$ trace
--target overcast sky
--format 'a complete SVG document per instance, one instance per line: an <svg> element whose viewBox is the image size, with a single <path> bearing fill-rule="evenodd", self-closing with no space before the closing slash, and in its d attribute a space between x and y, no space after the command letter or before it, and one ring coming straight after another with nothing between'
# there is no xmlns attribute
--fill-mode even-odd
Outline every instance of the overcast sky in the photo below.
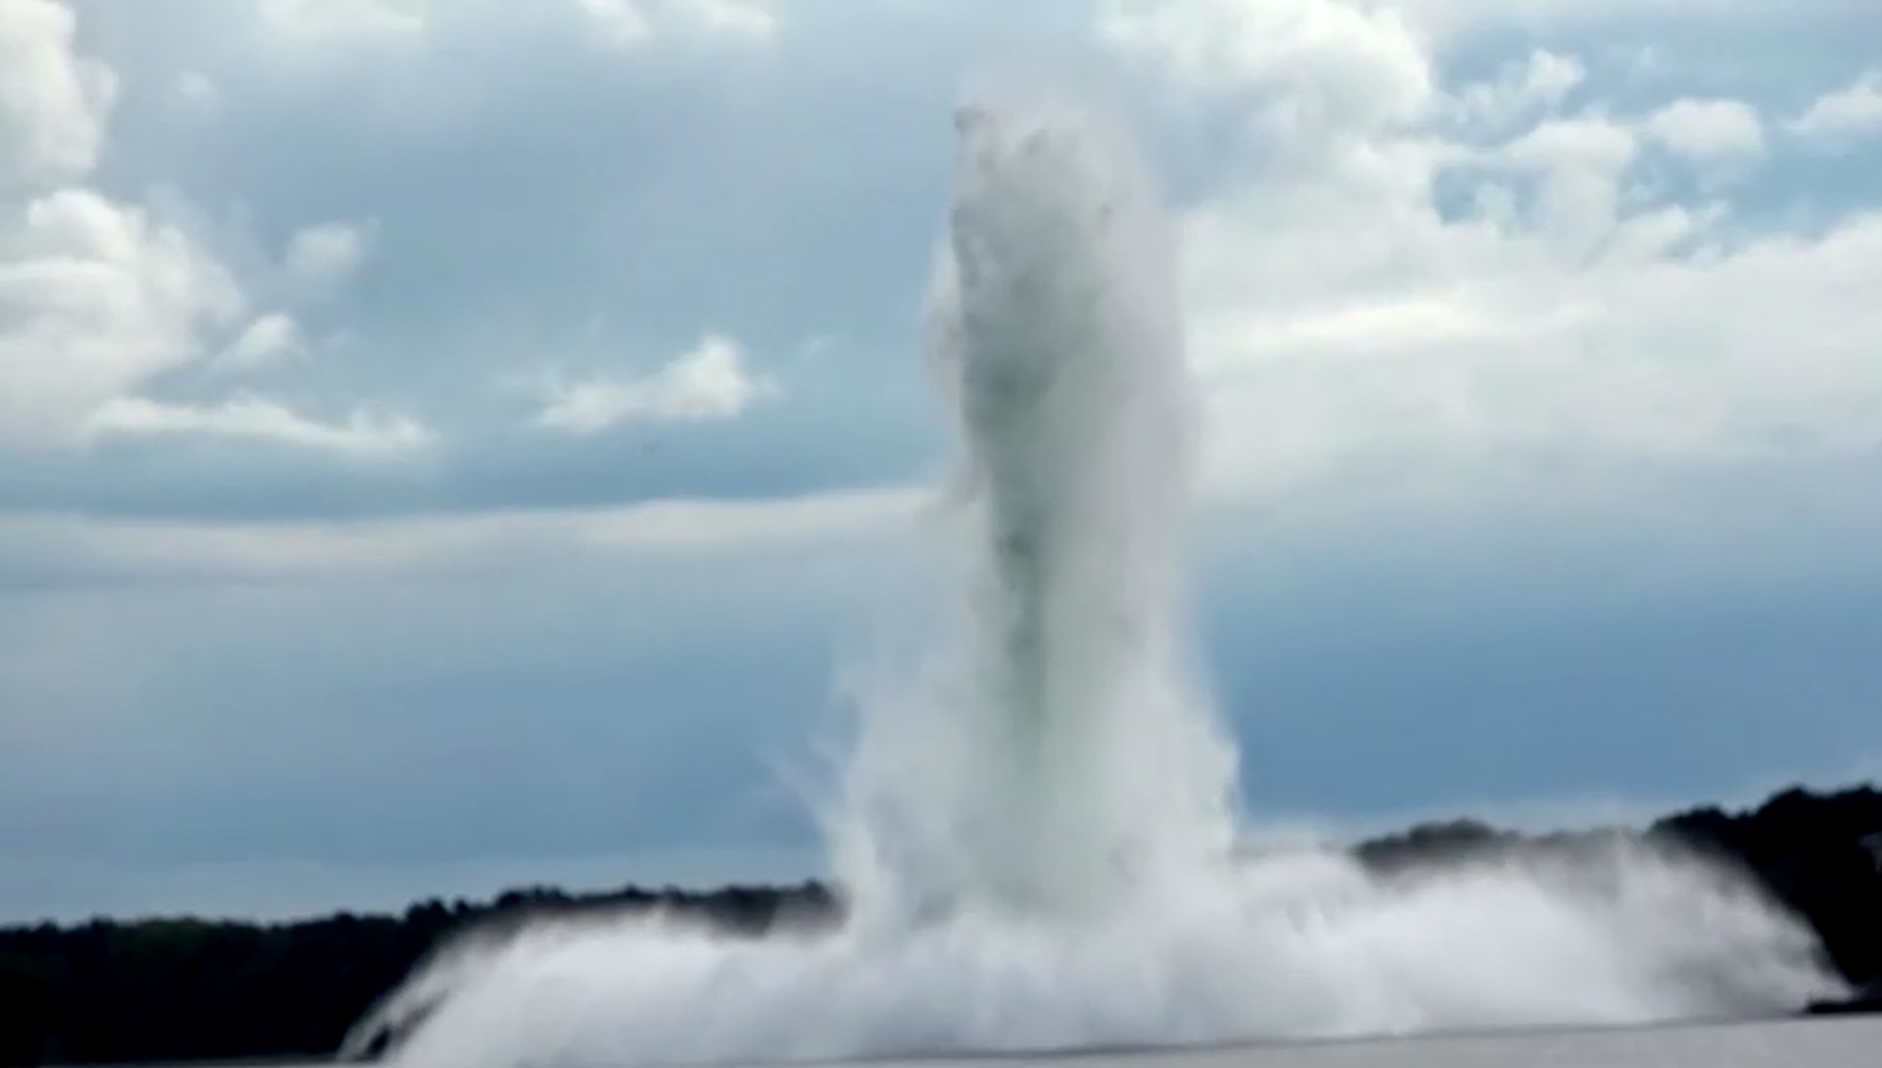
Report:
<svg viewBox="0 0 1882 1068"><path fill-rule="evenodd" d="M1215 690L1244 744L1248 804L1262 821L1356 827L1466 809L1537 821L1598 819L1882 772L1882 15L1872 0L884 0L173 0L0 0L0 919L180 909L275 914L552 879L586 884L807 874L818 862L799 787L841 706L839 677L923 592L915 519L949 444L914 346L952 156L950 110L978 73L1047 68L1123 116L1147 147L1180 225L1192 361L1207 392L1198 605Z"/></svg>

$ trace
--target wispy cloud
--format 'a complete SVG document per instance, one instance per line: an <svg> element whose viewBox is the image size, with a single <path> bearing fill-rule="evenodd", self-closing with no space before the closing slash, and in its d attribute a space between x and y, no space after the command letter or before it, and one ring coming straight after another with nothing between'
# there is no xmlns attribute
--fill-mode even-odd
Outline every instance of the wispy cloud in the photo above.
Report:
<svg viewBox="0 0 1882 1068"><path fill-rule="evenodd" d="M696 33L716 37L768 41L779 33L784 22L775 7L765 0L666 0L654 4L643 0L573 0L576 7L586 17L602 43L616 48L637 49L661 37L679 33Z"/></svg>
<svg viewBox="0 0 1882 1068"><path fill-rule="evenodd" d="M1837 148L1882 133L1882 69L1870 69L1849 86L1824 94L1788 124L1788 130L1823 147Z"/></svg>
<svg viewBox="0 0 1882 1068"><path fill-rule="evenodd" d="M626 48L639 46L653 39L655 31L652 20L638 0L575 0L579 9L592 23L600 39L610 46Z"/></svg>
<svg viewBox="0 0 1882 1068"><path fill-rule="evenodd" d="M760 39L767 39L776 35L782 27L781 17L771 4L762 0L683 0L678 5L689 17L712 31Z"/></svg>
<svg viewBox="0 0 1882 1068"><path fill-rule="evenodd" d="M277 312L258 317L245 326L235 339L212 363L212 369L223 372L250 372L266 368L306 353L306 344L298 325L291 316Z"/></svg>
<svg viewBox="0 0 1882 1068"><path fill-rule="evenodd" d="M423 6L418 0L257 0L257 10L265 27L296 44L342 44L364 42L409 42L421 36L427 27Z"/></svg>
<svg viewBox="0 0 1882 1068"><path fill-rule="evenodd" d="M275 401L246 394L215 405L166 404L137 397L119 397L107 403L89 418L85 427L93 437L182 436L221 437L310 449L358 459L384 459L405 455L432 442L432 433L409 416L381 417L358 411L342 422L325 422L307 417Z"/></svg>
<svg viewBox="0 0 1882 1068"><path fill-rule="evenodd" d="M332 286L345 282L361 267L368 253L370 228L360 224L332 222L301 229L291 237L285 253L284 268L290 278L305 285Z"/></svg>
<svg viewBox="0 0 1882 1068"><path fill-rule="evenodd" d="M1646 132L1673 152L1698 162L1727 161L1761 156L1765 150L1763 123L1755 109L1740 100L1681 98L1653 113L1643 122Z"/></svg>
<svg viewBox="0 0 1882 1068"><path fill-rule="evenodd" d="M723 421L738 418L757 404L780 395L778 384L749 368L746 353L738 342L722 335L708 333L693 349L646 376L597 377L574 383L551 385L549 398L536 420L539 426L581 436L628 424Z"/></svg>
<svg viewBox="0 0 1882 1068"><path fill-rule="evenodd" d="M501 514L383 519L339 525L321 522L255 524L205 521L151 521L39 515L0 517L0 573L29 565L46 576L110 574L130 579L186 579L212 585L260 578L320 581L344 575L421 575L476 570L528 570L546 560L600 564L631 557L645 558L742 556L781 546L817 545L905 530L931 498L924 490L900 489L745 502L669 500L582 511L511 511Z"/></svg>

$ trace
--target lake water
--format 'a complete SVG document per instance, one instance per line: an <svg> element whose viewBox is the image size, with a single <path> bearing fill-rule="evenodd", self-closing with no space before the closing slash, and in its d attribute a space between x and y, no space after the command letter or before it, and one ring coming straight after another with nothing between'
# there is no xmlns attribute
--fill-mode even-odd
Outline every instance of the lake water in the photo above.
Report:
<svg viewBox="0 0 1882 1068"><path fill-rule="evenodd" d="M1083 1068L1882 1068L1882 1018L1868 1017L1596 1031L1425 1037L1395 1040L1201 1050L1170 1053L1055 1058Z"/></svg>
<svg viewBox="0 0 1882 1068"><path fill-rule="evenodd" d="M1220 1068L1882 1068L1882 1017L1868 1016L1577 1032L1516 1033L1145 1052L1068 1054L890 1061L843 1066L847 1068Z"/></svg>
<svg viewBox="0 0 1882 1068"><path fill-rule="evenodd" d="M1392 1040L1245 1047L1169 1052L982 1059L973 1061L974 1068L1046 1068L1040 1061L1057 1061L1069 1068L1882 1068L1882 1017L1863 1017L1595 1031L1424 1037ZM938 1068L930 1060L921 1068Z"/></svg>
<svg viewBox="0 0 1882 1068"><path fill-rule="evenodd" d="M1511 1033L1148 1052L1070 1054L876 1062L868 1068L1124 1068L1882 1068L1882 1017L1842 1017L1595 1031Z"/></svg>

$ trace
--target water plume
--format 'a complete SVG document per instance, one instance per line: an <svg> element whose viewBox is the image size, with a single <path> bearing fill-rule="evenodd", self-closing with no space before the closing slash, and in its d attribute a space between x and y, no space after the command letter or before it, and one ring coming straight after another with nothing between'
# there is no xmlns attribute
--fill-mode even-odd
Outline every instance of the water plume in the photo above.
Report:
<svg viewBox="0 0 1882 1068"><path fill-rule="evenodd" d="M1184 361L1170 240L1146 175L1116 132L1066 109L1004 110L977 104L958 113L959 151L947 241L931 299L927 351L961 443L955 480L962 591L917 683L870 693L834 832L839 876L873 890L867 901L1063 913L1097 905L1163 874L1220 863L1233 845L1235 753L1187 663L1181 551L1189 485L1193 399Z"/></svg>
<svg viewBox="0 0 1882 1068"><path fill-rule="evenodd" d="M840 927L734 939L656 917L536 925L501 939L471 937L436 957L356 1030L351 1049L391 1032L394 1060L449 1066L632 1066L1223 1041L1502 1026L1618 1023L1783 1012L1830 988L1809 933L1741 882L1691 859L1622 840L1569 864L1485 863L1418 880L1382 880L1345 853L1306 850L1261 858L1237 857L1236 753L1191 662L1181 544L1190 487L1193 411L1168 229L1144 170L1118 132L1058 102L988 99L960 110L954 198L930 309L927 352L960 443L952 498L960 581L920 672L868 694L827 827L831 860L850 907Z"/></svg>

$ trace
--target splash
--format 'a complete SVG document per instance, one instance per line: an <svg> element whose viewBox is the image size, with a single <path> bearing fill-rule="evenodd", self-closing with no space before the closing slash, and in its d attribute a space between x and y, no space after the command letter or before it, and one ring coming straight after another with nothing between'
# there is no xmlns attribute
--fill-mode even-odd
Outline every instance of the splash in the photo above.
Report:
<svg viewBox="0 0 1882 1068"><path fill-rule="evenodd" d="M964 593L917 686L872 693L834 832L840 876L873 890L866 900L939 909L992 908L1057 915L1100 906L1157 878L1220 863L1233 846L1235 753L1185 664L1180 551L1190 475L1191 400L1175 294L1171 244L1146 176L1114 132L1063 110L1001 112L984 105L961 110L955 201L930 309L929 358L948 399L962 446L957 479Z"/></svg>
<svg viewBox="0 0 1882 1068"><path fill-rule="evenodd" d="M1235 752L1189 662L1181 544L1190 480L1191 390L1173 281L1172 244L1145 173L1122 138L1083 112L1049 103L983 103L961 110L955 196L932 304L928 351L961 441L956 483L962 592L921 672L869 697L828 829L832 861L853 907L839 929L733 940L656 918L538 926L502 940L467 940L436 958L355 1032L402 1034L392 1058L418 1064L604 1066L743 1062L1336 1036L1453 1028L1637 1022L1782 1012L1829 988L1808 933L1744 886L1694 861L1619 840L1568 865L1486 864L1412 882L1382 881L1341 853L1236 858Z"/></svg>

